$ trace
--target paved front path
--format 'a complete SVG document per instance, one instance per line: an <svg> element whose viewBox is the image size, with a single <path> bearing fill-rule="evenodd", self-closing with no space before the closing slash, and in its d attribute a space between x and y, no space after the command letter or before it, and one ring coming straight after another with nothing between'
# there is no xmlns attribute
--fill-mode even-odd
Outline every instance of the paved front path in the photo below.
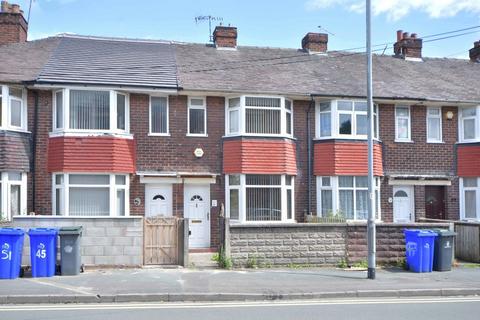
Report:
<svg viewBox="0 0 480 320"><path fill-rule="evenodd" d="M161 269L144 269L104 270L88 271L77 276L57 276L50 278L21 278L14 280L1 280L0 285L0 303L24 303L28 296L39 302L91 302L89 298L104 297L105 301L147 301L149 296L152 301L183 301L246 300L304 298L316 298L324 296L348 297L361 296L463 295L480 294L480 268L457 268L449 272L417 273L406 272L399 269L377 270L377 280L367 280L365 271L348 271L321 268L315 269L276 269L227 271L221 270ZM70 298L62 300L62 296Z"/></svg>

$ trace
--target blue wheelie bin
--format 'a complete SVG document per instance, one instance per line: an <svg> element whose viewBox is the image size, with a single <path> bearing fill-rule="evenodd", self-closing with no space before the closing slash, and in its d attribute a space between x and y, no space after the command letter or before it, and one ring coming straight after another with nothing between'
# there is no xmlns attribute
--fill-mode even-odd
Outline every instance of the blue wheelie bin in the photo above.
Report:
<svg viewBox="0 0 480 320"><path fill-rule="evenodd" d="M24 236L24 232L22 229L14 228L0 228L0 279L14 279L19 277L21 266L22 252L23 248Z"/></svg>
<svg viewBox="0 0 480 320"><path fill-rule="evenodd" d="M406 229L404 231L406 247L406 262L409 270L416 272L432 272L433 265L434 249L436 233L430 230Z"/></svg>
<svg viewBox="0 0 480 320"><path fill-rule="evenodd" d="M31 265L32 277L50 277L55 275L57 251L57 238L58 230L51 228L31 228L28 233L30 238L30 245Z"/></svg>

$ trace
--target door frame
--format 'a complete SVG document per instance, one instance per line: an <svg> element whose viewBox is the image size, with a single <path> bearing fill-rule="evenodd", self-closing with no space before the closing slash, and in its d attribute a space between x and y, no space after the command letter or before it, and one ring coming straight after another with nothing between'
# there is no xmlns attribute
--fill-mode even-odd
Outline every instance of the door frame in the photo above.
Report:
<svg viewBox="0 0 480 320"><path fill-rule="evenodd" d="M169 188L170 200L169 205L170 211L170 215L164 217L172 217L173 215L173 186L172 184L164 183L146 183L145 186L145 195L144 200L145 198L144 205L144 217L152 217L147 215L147 213L149 209L149 200L148 195L149 197L149 192L151 189L160 188Z"/></svg>
<svg viewBox="0 0 480 320"><path fill-rule="evenodd" d="M411 217L409 222L415 222L415 197L414 186L406 185L394 185L392 191L392 210L393 222L396 223L402 223L403 221L398 222L395 218L395 196L394 196L397 191L400 190L406 191L409 196L410 202Z"/></svg>
<svg viewBox="0 0 480 320"><path fill-rule="evenodd" d="M205 230L207 238L206 242L206 246L194 247L197 248L211 248L211 223L212 219L211 214L210 193L211 191L210 184L206 183L205 184L201 183L190 183L188 184L184 184L184 218L189 219L191 218L187 214L187 203L189 200L187 194L191 189L196 188L204 188L206 197L205 203L208 210L207 218L208 222L206 225L206 230Z"/></svg>

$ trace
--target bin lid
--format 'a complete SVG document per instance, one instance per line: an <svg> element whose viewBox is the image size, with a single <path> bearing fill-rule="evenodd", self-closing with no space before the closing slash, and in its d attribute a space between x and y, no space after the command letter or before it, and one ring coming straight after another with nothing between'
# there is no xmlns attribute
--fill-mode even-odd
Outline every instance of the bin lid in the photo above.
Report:
<svg viewBox="0 0 480 320"><path fill-rule="evenodd" d="M30 235L57 235L58 233L58 229L54 228L31 228L28 233Z"/></svg>
<svg viewBox="0 0 480 320"><path fill-rule="evenodd" d="M21 236L25 234L24 230L19 228L3 227L4 228L0 228L0 235L14 235Z"/></svg>
<svg viewBox="0 0 480 320"><path fill-rule="evenodd" d="M456 236L456 232L451 231L446 229L435 229L432 231L436 232L439 237L445 237L452 236Z"/></svg>
<svg viewBox="0 0 480 320"><path fill-rule="evenodd" d="M62 235L81 235L82 233L83 227L81 226L69 226L67 227L61 227L59 230L59 234Z"/></svg>
<svg viewBox="0 0 480 320"><path fill-rule="evenodd" d="M437 237L437 233L432 230L419 230L419 232L418 232L417 236L422 237Z"/></svg>

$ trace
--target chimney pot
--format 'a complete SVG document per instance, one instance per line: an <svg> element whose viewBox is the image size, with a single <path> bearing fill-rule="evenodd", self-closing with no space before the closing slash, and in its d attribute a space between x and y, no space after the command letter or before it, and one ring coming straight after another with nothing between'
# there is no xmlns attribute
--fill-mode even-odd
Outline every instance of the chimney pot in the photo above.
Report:
<svg viewBox="0 0 480 320"><path fill-rule="evenodd" d="M1 9L0 16L0 45L15 43L19 43L26 42L27 40L28 24L24 17L19 5L17 4L9 4L8 1L2 1L0 5Z"/></svg>
<svg viewBox="0 0 480 320"><path fill-rule="evenodd" d="M397 33L397 42L401 41L403 38L403 30L398 30Z"/></svg>
<svg viewBox="0 0 480 320"><path fill-rule="evenodd" d="M480 40L475 42L474 41L474 46L473 48L469 50L469 56L471 61L474 62L480 62Z"/></svg>
<svg viewBox="0 0 480 320"><path fill-rule="evenodd" d="M218 25L215 29L213 33L213 37L215 45L218 48L236 48L237 46L237 37L238 35L237 28L235 27Z"/></svg>
<svg viewBox="0 0 480 320"><path fill-rule="evenodd" d="M307 33L302 40L302 49L311 53L326 53L328 48L328 34L324 33Z"/></svg>
<svg viewBox="0 0 480 320"><path fill-rule="evenodd" d="M397 33L397 41L394 45L394 54L399 57L406 59L412 58L413 59L422 59L422 50L423 42L421 38L418 38L418 34L412 32L411 37L408 32L402 32L400 29Z"/></svg>

